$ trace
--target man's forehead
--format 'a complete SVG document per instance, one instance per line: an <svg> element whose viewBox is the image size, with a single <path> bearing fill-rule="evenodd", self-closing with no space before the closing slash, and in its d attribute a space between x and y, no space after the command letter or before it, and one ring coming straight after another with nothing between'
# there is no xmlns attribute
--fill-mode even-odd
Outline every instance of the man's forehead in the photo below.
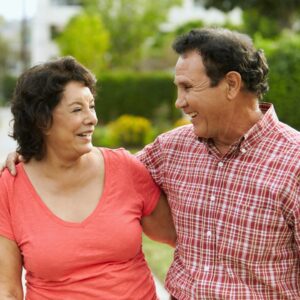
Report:
<svg viewBox="0 0 300 300"><path fill-rule="evenodd" d="M201 56L195 51L191 52L189 52L185 54L179 56L177 62L175 66L175 70L194 69L203 70L204 68Z"/></svg>

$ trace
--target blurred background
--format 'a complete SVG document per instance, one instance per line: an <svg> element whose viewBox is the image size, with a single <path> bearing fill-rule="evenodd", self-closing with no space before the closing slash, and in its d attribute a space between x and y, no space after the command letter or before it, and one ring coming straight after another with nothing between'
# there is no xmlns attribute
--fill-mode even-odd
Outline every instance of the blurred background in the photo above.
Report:
<svg viewBox="0 0 300 300"><path fill-rule="evenodd" d="M274 103L277 113L282 121L299 130L300 126L300 0L294 0L251 0L246 1L228 0L98 0L0 0L0 159L2 160L11 149L15 149L15 143L8 138L10 114L9 103L17 76L28 67L55 57L65 55L72 55L93 71L98 79L96 109L100 121L94 135L94 144L109 147L128 147L133 153L153 140L158 134L187 122L174 107L176 92L173 82L173 70L177 58L170 47L175 37L193 28L200 28L206 26L221 26L247 33L252 37L256 46L264 50L270 66L270 73L269 77L270 89L264 100ZM145 238L144 249L153 271L162 282L164 278L172 258L173 252L171 248L152 242Z"/></svg>

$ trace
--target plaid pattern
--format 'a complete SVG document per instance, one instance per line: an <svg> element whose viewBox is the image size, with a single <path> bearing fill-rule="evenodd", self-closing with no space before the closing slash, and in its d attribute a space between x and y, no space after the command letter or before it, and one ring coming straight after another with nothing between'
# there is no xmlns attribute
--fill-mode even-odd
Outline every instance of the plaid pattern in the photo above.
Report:
<svg viewBox="0 0 300 300"><path fill-rule="evenodd" d="M169 292L179 300L196 299L300 299L300 261L299 257L300 231L300 133L278 121L273 106L262 102L261 109L264 113L264 117L244 135L238 143L232 146L226 157L219 158L215 147L209 140L197 139L193 132L192 125L184 126L159 136L155 141L138 154L139 159L146 165L155 180L165 192L168 197L178 235L178 242L173 263L167 275L166 286Z"/></svg>

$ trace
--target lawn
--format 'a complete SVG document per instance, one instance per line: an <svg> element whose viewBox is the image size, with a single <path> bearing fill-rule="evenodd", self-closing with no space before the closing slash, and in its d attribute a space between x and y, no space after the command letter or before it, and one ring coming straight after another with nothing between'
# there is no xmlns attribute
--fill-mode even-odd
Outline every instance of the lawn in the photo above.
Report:
<svg viewBox="0 0 300 300"><path fill-rule="evenodd" d="M145 256L146 259L152 271L159 280L163 283L165 279L166 275L166 274L173 259L174 248L171 247L165 244L159 243L151 240L143 234L143 249Z"/></svg>

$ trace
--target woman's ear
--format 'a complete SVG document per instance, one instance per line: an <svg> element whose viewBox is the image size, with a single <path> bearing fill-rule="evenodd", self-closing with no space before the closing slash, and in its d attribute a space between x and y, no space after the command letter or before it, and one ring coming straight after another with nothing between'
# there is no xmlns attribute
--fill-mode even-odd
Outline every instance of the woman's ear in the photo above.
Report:
<svg viewBox="0 0 300 300"><path fill-rule="evenodd" d="M227 96L229 100L233 100L241 90L242 82L241 76L238 72L234 71L230 71L225 75L225 79L227 86Z"/></svg>

